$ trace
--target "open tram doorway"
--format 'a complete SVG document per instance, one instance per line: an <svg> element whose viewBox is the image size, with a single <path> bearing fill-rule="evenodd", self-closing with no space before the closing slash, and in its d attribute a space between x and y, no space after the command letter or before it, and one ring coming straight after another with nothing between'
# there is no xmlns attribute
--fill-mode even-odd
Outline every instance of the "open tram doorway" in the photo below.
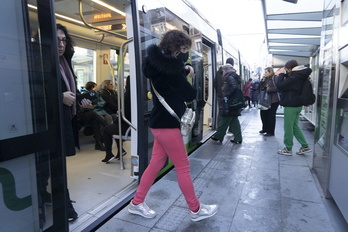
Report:
<svg viewBox="0 0 348 232"><path fill-rule="evenodd" d="M77 77L77 86L79 90L87 81L93 81L99 85L105 80L111 80L118 95L123 96L125 89L126 77L130 76L131 92L136 93L134 52L133 46L129 38L133 38L132 13L132 1L124 0L106 0L102 1L82 0L53 0L56 22L66 27L74 42L75 53L72 62L74 73ZM136 135L135 128L131 130L132 139L122 142L123 148L127 153L121 160L113 160L106 164L100 161L105 158L105 151L96 150L93 135L88 135L83 131L87 125L81 125L79 132L80 147L75 156L66 158L66 165L67 183L73 205L79 216L76 221L69 223L69 231L90 231L128 201L137 187L137 180L134 176L134 166L131 161L131 157L137 150L133 139ZM29 16L34 21L37 14L37 0L28 0ZM132 111L132 118L126 118L130 123L136 125L136 100L131 99L134 104ZM114 139L113 144L113 154L117 155L117 148ZM117 112L121 115L122 100L120 100ZM135 98L136 94L132 94L130 98ZM53 206L47 205L47 209Z"/></svg>
<svg viewBox="0 0 348 232"><path fill-rule="evenodd" d="M209 139L215 131L212 128L215 126L213 125L214 119L213 106L215 105L213 101L214 83L213 79L214 75L214 70L216 70L215 65L216 65L213 61L215 60L214 53L215 49L214 48L215 46L204 38L202 40L202 45L203 67L204 91L203 99L205 103L203 117L203 140Z"/></svg>

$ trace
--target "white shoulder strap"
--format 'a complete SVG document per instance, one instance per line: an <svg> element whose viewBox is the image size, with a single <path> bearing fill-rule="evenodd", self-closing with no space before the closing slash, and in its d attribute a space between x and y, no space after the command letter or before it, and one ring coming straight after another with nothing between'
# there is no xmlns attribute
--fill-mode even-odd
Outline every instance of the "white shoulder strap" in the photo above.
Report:
<svg viewBox="0 0 348 232"><path fill-rule="evenodd" d="M173 109L169 106L165 100L156 90L153 85L152 81L150 81L151 83L151 85L155 93L161 104L165 107L168 112L180 122L182 121L180 119Z"/></svg>

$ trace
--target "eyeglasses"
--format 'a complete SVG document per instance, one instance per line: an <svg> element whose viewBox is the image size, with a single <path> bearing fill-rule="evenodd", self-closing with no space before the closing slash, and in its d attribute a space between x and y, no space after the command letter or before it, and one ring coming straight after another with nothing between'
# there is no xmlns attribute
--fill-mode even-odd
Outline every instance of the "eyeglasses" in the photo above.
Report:
<svg viewBox="0 0 348 232"><path fill-rule="evenodd" d="M60 39L61 38L57 38L58 42L59 45L62 41L65 46L66 42L66 38Z"/></svg>

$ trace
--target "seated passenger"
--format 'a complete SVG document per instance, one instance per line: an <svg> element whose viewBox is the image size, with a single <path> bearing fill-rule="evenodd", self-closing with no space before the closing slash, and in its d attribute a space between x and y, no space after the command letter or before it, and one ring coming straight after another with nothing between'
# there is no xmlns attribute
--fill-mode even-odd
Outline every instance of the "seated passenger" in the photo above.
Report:
<svg viewBox="0 0 348 232"><path fill-rule="evenodd" d="M96 90L97 88L97 84L94 82L91 81L87 82L85 86L85 90L83 90L81 91L87 91L88 93L95 94L95 98L91 99L92 103L93 109L97 114L101 116L106 120L108 124L111 124L112 122L112 116L109 114L107 112L104 108L106 104L105 100L104 100ZM86 92L82 92L84 93Z"/></svg>
<svg viewBox="0 0 348 232"><path fill-rule="evenodd" d="M104 109L107 113L111 115L114 121L117 117L118 105L118 100L117 93L114 89L113 82L110 80L104 80L100 86L98 91L101 97L105 100L106 104L105 103Z"/></svg>
<svg viewBox="0 0 348 232"><path fill-rule="evenodd" d="M106 163L113 159L113 158L118 159L120 158L120 149L121 145L122 145L123 148L123 144L119 143L119 140L116 140L116 145L118 149L118 151L116 157L113 155L112 150L112 144L113 138L112 136L119 133L119 128L118 117L114 122L114 123L104 128L103 133L103 138L105 145L106 157L101 161ZM124 96L125 109L124 110L125 115L126 119L130 120L131 116L130 101L130 80L129 75L126 80L126 88ZM123 119L121 122L121 129L122 135L124 135L129 127L129 126ZM122 156L126 155L127 152L122 148Z"/></svg>
<svg viewBox="0 0 348 232"><path fill-rule="evenodd" d="M108 125L107 121L101 116L97 114L94 110L93 111L94 107L91 103L90 105L84 105L84 107L78 107L77 112L77 120L79 124L84 125L90 125L92 128L94 136L95 142L95 148L96 150L105 151L105 149L102 138L101 129ZM78 94L77 99L81 98Z"/></svg>

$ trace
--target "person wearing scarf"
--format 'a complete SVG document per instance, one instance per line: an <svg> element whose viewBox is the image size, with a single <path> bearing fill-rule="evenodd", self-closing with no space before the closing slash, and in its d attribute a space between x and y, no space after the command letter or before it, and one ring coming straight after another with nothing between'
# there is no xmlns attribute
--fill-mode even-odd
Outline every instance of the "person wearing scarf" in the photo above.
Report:
<svg viewBox="0 0 348 232"><path fill-rule="evenodd" d="M72 70L71 61L74 52L71 38L68 33L66 27L62 26L61 24L57 24L57 38L58 42L59 64L59 68L61 76L62 85L63 111L63 128L65 143L65 147L63 150L63 156L72 156L76 154L76 147L78 147L77 127L76 110L77 109L76 102L76 82L75 77ZM69 192L66 188L67 198L68 220L73 221L77 219L78 215L75 210L70 199Z"/></svg>

